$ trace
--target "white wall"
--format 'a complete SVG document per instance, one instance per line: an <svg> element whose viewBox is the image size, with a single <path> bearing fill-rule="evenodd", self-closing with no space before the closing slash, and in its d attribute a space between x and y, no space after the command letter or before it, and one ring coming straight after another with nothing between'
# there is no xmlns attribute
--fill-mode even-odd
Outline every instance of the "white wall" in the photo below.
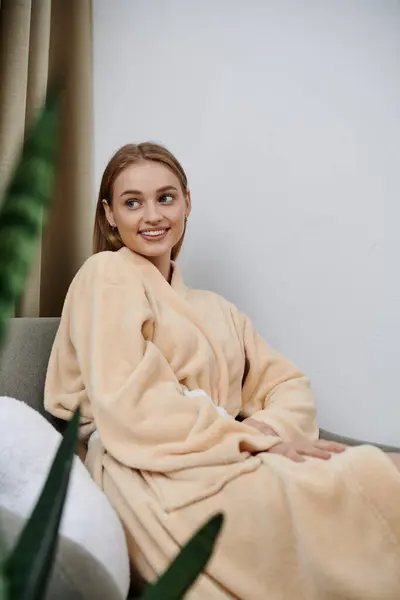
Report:
<svg viewBox="0 0 400 600"><path fill-rule="evenodd" d="M230 298L251 317L267 340L298 363L311 377L318 400L320 425L342 433L400 445L400 339L400 2L394 0L213 0L94 0L95 187L108 158L121 144L152 139L166 144L182 161L189 175L194 207L182 263L189 284L216 290Z"/></svg>

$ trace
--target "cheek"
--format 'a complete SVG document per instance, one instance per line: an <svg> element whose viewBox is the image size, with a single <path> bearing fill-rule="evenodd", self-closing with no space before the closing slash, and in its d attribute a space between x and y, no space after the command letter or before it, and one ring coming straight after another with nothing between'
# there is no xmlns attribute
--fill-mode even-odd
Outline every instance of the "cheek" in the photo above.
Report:
<svg viewBox="0 0 400 600"><path fill-rule="evenodd" d="M174 226L182 228L184 226L185 218L185 209L184 209L180 206L176 207L173 208L175 209L171 212L170 216L170 220L171 222Z"/></svg>
<svg viewBox="0 0 400 600"><path fill-rule="evenodd" d="M137 213L133 211L126 210L122 210L115 214L115 219L118 226L119 230L135 229L138 227L140 219Z"/></svg>
<svg viewBox="0 0 400 600"><path fill-rule="evenodd" d="M183 235L185 228L185 217L180 212L172 224L173 245L175 245Z"/></svg>

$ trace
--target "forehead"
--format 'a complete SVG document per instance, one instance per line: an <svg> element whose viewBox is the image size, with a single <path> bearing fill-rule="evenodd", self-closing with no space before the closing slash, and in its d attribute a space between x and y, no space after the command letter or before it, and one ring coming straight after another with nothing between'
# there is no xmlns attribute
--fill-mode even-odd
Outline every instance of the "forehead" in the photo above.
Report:
<svg viewBox="0 0 400 600"><path fill-rule="evenodd" d="M145 195L150 194L160 188L167 186L172 186L180 189L180 183L178 178L168 167L156 162L147 161L126 167L117 177L114 184L114 194L118 196L122 194L125 190L135 190L139 191Z"/></svg>

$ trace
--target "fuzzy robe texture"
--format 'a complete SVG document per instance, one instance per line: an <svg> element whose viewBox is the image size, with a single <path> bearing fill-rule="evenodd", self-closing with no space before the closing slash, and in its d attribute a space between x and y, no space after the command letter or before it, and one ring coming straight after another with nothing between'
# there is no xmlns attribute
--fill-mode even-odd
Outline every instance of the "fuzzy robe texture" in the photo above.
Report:
<svg viewBox="0 0 400 600"><path fill-rule="evenodd" d="M88 259L71 284L50 359L45 390L45 404L50 413L68 420L79 402L82 410L81 439L87 439L97 429L89 448L87 466L116 509L124 525L131 558L145 577L151 580L164 569L197 527L218 510L226 514L226 522L212 560L187 597L191 599L293 600L396 599L400 596L400 476L383 452L368 446L349 450L326 461L311 459L298 464L267 451L275 444L302 436L317 439L314 401L307 378L263 341L243 314L216 293L186 289L175 264L171 286L150 262L123 247L119 252L103 252ZM280 437L263 435L247 425L220 415L213 403L235 417L240 414L265 421ZM213 402L203 395L186 396L185 390L202 389Z"/></svg>

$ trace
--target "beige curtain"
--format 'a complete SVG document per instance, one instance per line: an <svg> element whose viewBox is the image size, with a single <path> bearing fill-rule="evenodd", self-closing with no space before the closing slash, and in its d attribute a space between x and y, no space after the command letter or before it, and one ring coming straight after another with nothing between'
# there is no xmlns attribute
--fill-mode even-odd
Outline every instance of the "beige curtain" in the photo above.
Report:
<svg viewBox="0 0 400 600"><path fill-rule="evenodd" d="M16 312L20 316L56 316L60 314L67 289L74 275L91 251L92 221L93 217L92 160L92 81L91 0L0 0L0 197L8 181L26 131L43 101L48 84L61 75L66 86L63 98L60 149L57 167L55 191L49 220L38 246L38 251L23 298Z"/></svg>

